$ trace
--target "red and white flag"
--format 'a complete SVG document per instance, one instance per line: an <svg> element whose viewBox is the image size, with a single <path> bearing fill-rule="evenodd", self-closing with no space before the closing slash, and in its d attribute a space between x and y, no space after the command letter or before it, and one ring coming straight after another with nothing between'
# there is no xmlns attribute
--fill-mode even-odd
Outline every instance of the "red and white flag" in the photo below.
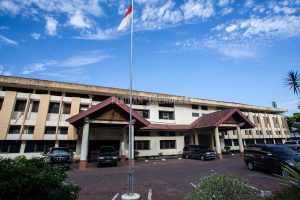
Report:
<svg viewBox="0 0 300 200"><path fill-rule="evenodd" d="M130 21L132 13L132 6L131 4L129 8L128 8L126 13L117 30L120 31L124 30L128 25Z"/></svg>

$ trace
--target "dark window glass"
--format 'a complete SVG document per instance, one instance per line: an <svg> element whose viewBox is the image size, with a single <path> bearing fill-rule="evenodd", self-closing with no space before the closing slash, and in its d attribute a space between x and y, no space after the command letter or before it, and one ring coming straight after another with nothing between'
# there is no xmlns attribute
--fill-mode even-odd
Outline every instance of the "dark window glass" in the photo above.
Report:
<svg viewBox="0 0 300 200"><path fill-rule="evenodd" d="M19 153L20 152L21 142L22 141L10 141L10 144L9 153Z"/></svg>
<svg viewBox="0 0 300 200"><path fill-rule="evenodd" d="M68 127L61 127L60 130L60 134L68 134Z"/></svg>
<svg viewBox="0 0 300 200"><path fill-rule="evenodd" d="M31 152L35 152L36 142L37 141L26 141L25 150L24 152L26 153Z"/></svg>
<svg viewBox="0 0 300 200"><path fill-rule="evenodd" d="M32 103L32 107L31 112L38 112L39 105L39 101L33 101Z"/></svg>
<svg viewBox="0 0 300 200"><path fill-rule="evenodd" d="M275 143L278 144L282 144L282 139L278 138L275 138Z"/></svg>
<svg viewBox="0 0 300 200"><path fill-rule="evenodd" d="M199 105L192 105L192 109L194 109L198 110L199 109Z"/></svg>
<svg viewBox="0 0 300 200"><path fill-rule="evenodd" d="M50 148L55 146L55 141L44 141L45 148L44 152L48 152Z"/></svg>
<svg viewBox="0 0 300 200"><path fill-rule="evenodd" d="M65 96L68 97L72 97L87 98L88 100L89 96L88 94L71 93L66 93Z"/></svg>
<svg viewBox="0 0 300 200"><path fill-rule="evenodd" d="M22 93L33 93L33 90L32 89L20 88L8 87L4 87L3 86L2 91L14 91Z"/></svg>
<svg viewBox="0 0 300 200"><path fill-rule="evenodd" d="M199 113L192 113L192 117L199 117Z"/></svg>
<svg viewBox="0 0 300 200"><path fill-rule="evenodd" d="M176 140L160 140L160 149L175 149L176 147Z"/></svg>
<svg viewBox="0 0 300 200"><path fill-rule="evenodd" d="M265 143L264 139L256 139L256 143L259 144L265 144Z"/></svg>
<svg viewBox="0 0 300 200"><path fill-rule="evenodd" d="M69 103L64 103L63 110L63 114L70 114L71 110L71 104Z"/></svg>
<svg viewBox="0 0 300 200"><path fill-rule="evenodd" d="M135 141L134 144L134 148L137 150L149 150L150 148L150 141Z"/></svg>
<svg viewBox="0 0 300 200"><path fill-rule="evenodd" d="M79 113L80 112L86 111L89 107L88 105L87 105L80 105Z"/></svg>
<svg viewBox="0 0 300 200"><path fill-rule="evenodd" d="M159 103L159 107L169 107L173 108L174 107L174 103L165 103L161 102L163 103Z"/></svg>
<svg viewBox="0 0 300 200"><path fill-rule="evenodd" d="M14 111L20 112L24 112L25 111L26 101L27 100L17 100L15 106Z"/></svg>
<svg viewBox="0 0 300 200"><path fill-rule="evenodd" d="M269 138L267 139L266 140L266 144L274 144L274 143L273 139Z"/></svg>
<svg viewBox="0 0 300 200"><path fill-rule="evenodd" d="M76 150L76 143L78 142L74 141L71 141L66 140L62 141L59 141L59 147L67 147L73 150Z"/></svg>
<svg viewBox="0 0 300 200"><path fill-rule="evenodd" d="M149 110L135 110L138 114L145 118L149 118Z"/></svg>
<svg viewBox="0 0 300 200"><path fill-rule="evenodd" d="M208 110L208 106L201 105L201 110Z"/></svg>
<svg viewBox="0 0 300 200"><path fill-rule="evenodd" d="M36 94L48 94L48 91L46 90L36 90Z"/></svg>
<svg viewBox="0 0 300 200"><path fill-rule="evenodd" d="M238 139L233 139L234 146L239 146L239 144Z"/></svg>
<svg viewBox="0 0 300 200"><path fill-rule="evenodd" d="M245 143L246 145L255 144L254 139L245 139Z"/></svg>
<svg viewBox="0 0 300 200"><path fill-rule="evenodd" d="M148 131L137 131L136 133L135 131L135 136L150 136L150 132Z"/></svg>
<svg viewBox="0 0 300 200"><path fill-rule="evenodd" d="M231 139L224 139L225 146L232 146L232 142Z"/></svg>
<svg viewBox="0 0 300 200"><path fill-rule="evenodd" d="M3 153L7 153L9 149L9 141L0 141L0 152Z"/></svg>
<svg viewBox="0 0 300 200"><path fill-rule="evenodd" d="M50 91L50 95L57 96L62 96L62 92L52 91Z"/></svg>
<svg viewBox="0 0 300 200"><path fill-rule="evenodd" d="M96 96L92 96L92 101L103 101L109 98L109 96L104 96L94 95Z"/></svg>
<svg viewBox="0 0 300 200"><path fill-rule="evenodd" d="M60 104L58 103L50 102L49 107L48 113L59 113L59 108Z"/></svg>
<svg viewBox="0 0 300 200"><path fill-rule="evenodd" d="M175 132L167 131L160 131L159 134L159 136L174 136L177 134Z"/></svg>
<svg viewBox="0 0 300 200"><path fill-rule="evenodd" d="M4 102L3 98L0 98L0 110L2 110L3 100Z"/></svg>
<svg viewBox="0 0 300 200"><path fill-rule="evenodd" d="M174 112L166 111L159 111L159 119L172 120L174 120Z"/></svg>
<svg viewBox="0 0 300 200"><path fill-rule="evenodd" d="M36 127L32 126L26 126L25 129L25 134L33 134L34 132L34 128Z"/></svg>
<svg viewBox="0 0 300 200"><path fill-rule="evenodd" d="M20 132L20 130L21 126L19 125L12 125L9 127L9 131L8 134L19 134Z"/></svg>
<svg viewBox="0 0 300 200"><path fill-rule="evenodd" d="M46 127L45 130L45 134L55 134L56 130L56 127Z"/></svg>
<svg viewBox="0 0 300 200"><path fill-rule="evenodd" d="M36 145L35 152L45 152L45 145L44 141L36 141Z"/></svg>

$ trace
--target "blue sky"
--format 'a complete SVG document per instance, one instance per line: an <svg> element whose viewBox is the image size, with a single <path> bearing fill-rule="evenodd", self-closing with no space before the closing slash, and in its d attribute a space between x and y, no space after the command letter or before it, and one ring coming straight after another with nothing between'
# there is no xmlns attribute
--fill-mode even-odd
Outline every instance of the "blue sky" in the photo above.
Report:
<svg viewBox="0 0 300 200"><path fill-rule="evenodd" d="M283 85L284 79L289 70L298 70L300 65L300 0L269 1L241 0L221 0L217 1L195 0L135 0L134 25L135 29L134 38L133 85L134 89L210 99L246 103L264 106L271 106L272 101L277 102L278 107L289 109L289 113L297 112L297 103L299 99L293 92ZM48 0L0 0L0 73L7 75L54 80L123 88L129 88L129 52L130 36L129 29L119 33L116 30L130 4L130 0Z"/></svg>

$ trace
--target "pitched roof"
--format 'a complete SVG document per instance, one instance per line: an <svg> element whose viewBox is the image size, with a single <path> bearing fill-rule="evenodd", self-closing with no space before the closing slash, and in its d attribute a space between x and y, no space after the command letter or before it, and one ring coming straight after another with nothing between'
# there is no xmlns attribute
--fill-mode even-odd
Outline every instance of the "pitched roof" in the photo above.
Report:
<svg viewBox="0 0 300 200"><path fill-rule="evenodd" d="M190 126L191 129L208 128L213 127L217 127L223 123L232 116L233 116L238 119L245 124L240 128L254 128L255 126L240 110L236 108L231 108L233 109L227 109L211 113L198 118L198 119L193 122Z"/></svg>
<svg viewBox="0 0 300 200"><path fill-rule="evenodd" d="M66 120L67 121L72 124L79 123L77 122L81 121L86 117L102 109L107 106L112 105L114 105L118 107L129 114L130 110L130 108L121 100L115 97L110 97L104 101L92 107L87 110L80 113L71 117ZM147 126L151 123L141 116L136 112L133 109L132 111L132 117L138 121L144 126Z"/></svg>

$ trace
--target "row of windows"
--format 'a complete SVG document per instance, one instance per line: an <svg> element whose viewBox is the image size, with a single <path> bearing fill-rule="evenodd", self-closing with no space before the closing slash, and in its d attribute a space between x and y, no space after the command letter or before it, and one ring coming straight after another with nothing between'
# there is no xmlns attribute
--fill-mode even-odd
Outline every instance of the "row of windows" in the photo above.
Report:
<svg viewBox="0 0 300 200"><path fill-rule="evenodd" d="M135 150L150 150L150 141L148 140L143 140L139 141L135 141L134 143L134 146ZM160 149L176 149L176 140L160 140Z"/></svg>
<svg viewBox="0 0 300 200"><path fill-rule="evenodd" d="M9 128L9 130L8 134L20 134L21 128L21 126L19 125L12 125ZM25 126L24 130L24 134L33 134L34 132L35 127L33 126ZM44 134L55 134L56 130L56 127L46 127L45 130ZM68 127L60 127L58 131L59 131L59 134L67 134L68 132Z"/></svg>
<svg viewBox="0 0 300 200"><path fill-rule="evenodd" d="M256 144L282 144L282 139L280 138L275 138L274 140L271 138L268 138L264 139L243 139L243 144L246 145L255 144L256 141ZM238 139L225 139L224 142L225 146L239 146Z"/></svg>
<svg viewBox="0 0 300 200"><path fill-rule="evenodd" d="M158 134L158 136L165 137L172 136L170 137L175 136L176 136L176 132L172 131L159 131ZM137 131L135 134L135 136L150 136L150 132L148 131Z"/></svg>

